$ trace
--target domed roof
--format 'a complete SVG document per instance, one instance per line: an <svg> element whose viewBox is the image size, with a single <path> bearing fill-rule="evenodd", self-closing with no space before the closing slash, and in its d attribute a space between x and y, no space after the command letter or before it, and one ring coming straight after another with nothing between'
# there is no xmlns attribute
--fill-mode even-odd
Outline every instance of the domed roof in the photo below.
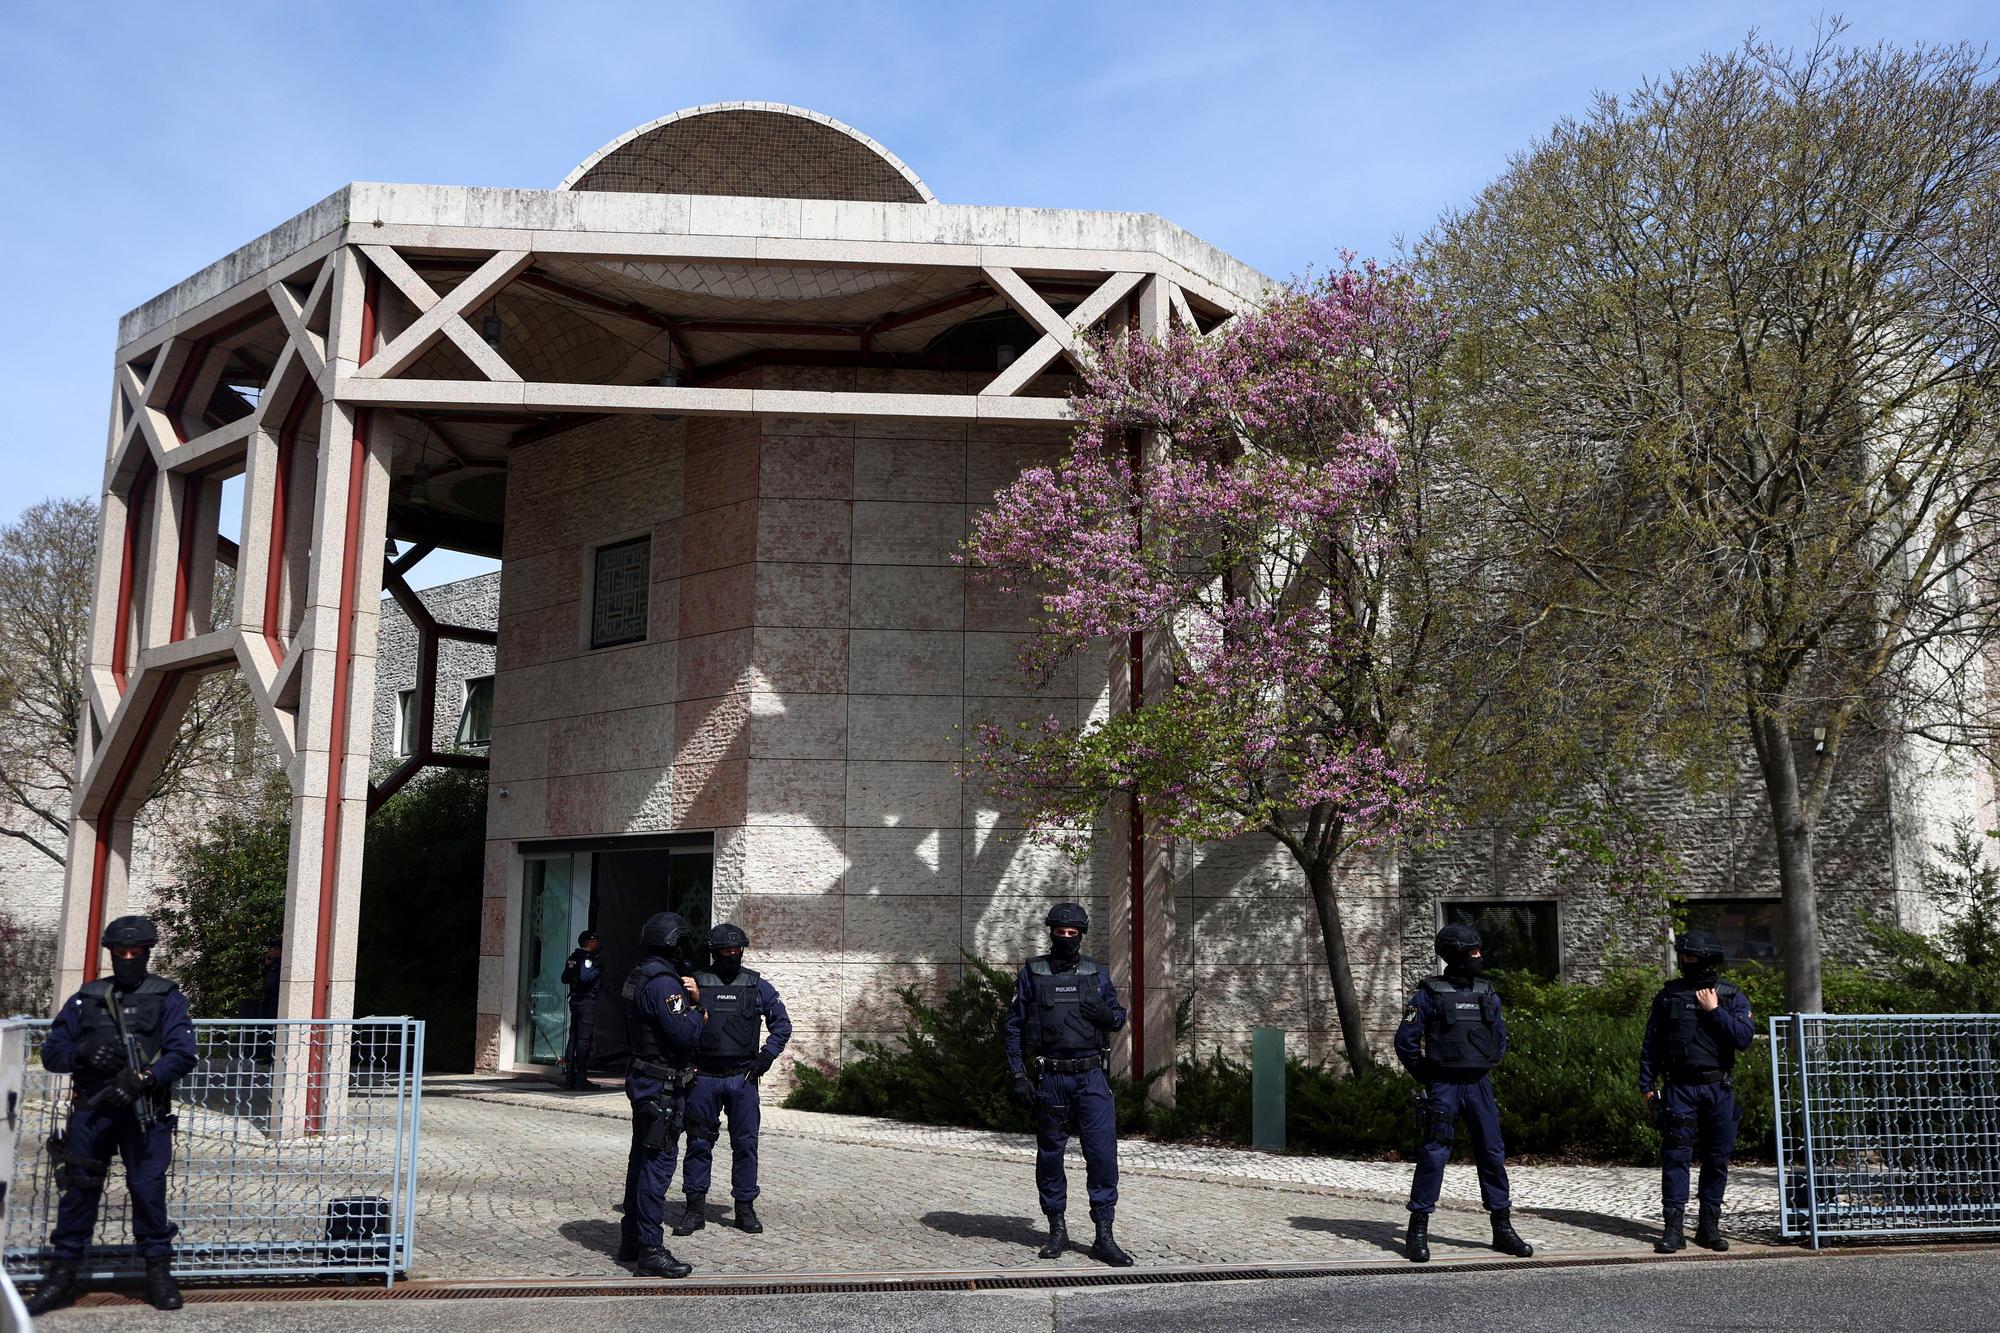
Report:
<svg viewBox="0 0 2000 1333"><path fill-rule="evenodd" d="M708 105L677 112L624 134L581 163L561 184L561 189L643 193L702 194L936 204L936 196L910 168L876 141L837 120L802 108L772 103L733 102Z"/></svg>

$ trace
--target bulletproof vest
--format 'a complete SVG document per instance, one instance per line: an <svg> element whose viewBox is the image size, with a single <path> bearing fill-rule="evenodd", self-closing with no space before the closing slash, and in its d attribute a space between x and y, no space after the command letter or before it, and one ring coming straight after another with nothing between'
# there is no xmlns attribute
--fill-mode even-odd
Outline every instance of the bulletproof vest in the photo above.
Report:
<svg viewBox="0 0 2000 1333"><path fill-rule="evenodd" d="M79 991L86 1001L82 1008L80 1042L100 1035L119 1040L119 1029L109 1006L114 1002L121 1004L126 1032L137 1040L143 1064L150 1064L159 1055L164 1033L164 998L177 989L176 982L149 974L138 987L121 995L115 992L113 980L105 978L86 983ZM116 1075L104 1075L94 1071L77 1071L79 1083L107 1082Z"/></svg>
<svg viewBox="0 0 2000 1333"><path fill-rule="evenodd" d="M570 961L574 968L573 979L569 984L572 998L583 998L593 993L601 977L601 966L590 950L578 949L572 952Z"/></svg>
<svg viewBox="0 0 2000 1333"><path fill-rule="evenodd" d="M1665 1070L1669 1078L1729 1072L1733 1067L1737 1053L1735 1048L1718 1042L1712 1028L1702 1021L1702 1011L1694 986L1676 987L1663 990L1661 1000L1666 1009L1665 1038L1662 1051ZM1737 991L1727 983L1717 982L1714 987L1720 1007L1726 1007Z"/></svg>
<svg viewBox="0 0 2000 1333"><path fill-rule="evenodd" d="M725 983L711 970L694 974L700 990L699 1004L707 1016L697 1050L697 1063L707 1069L732 1069L750 1064L759 1052L761 1016L758 1003L758 973L742 967L733 981Z"/></svg>
<svg viewBox="0 0 2000 1333"><path fill-rule="evenodd" d="M1027 1037L1038 1053L1062 1051L1095 1051L1104 1045L1106 1039L1101 1029L1080 1014L1083 1001L1099 998L1098 963L1087 957L1080 957L1072 970L1056 972L1047 955L1032 957L1027 964L1034 997L1028 1013Z"/></svg>
<svg viewBox="0 0 2000 1333"><path fill-rule="evenodd" d="M1500 1050L1499 1035L1491 1019L1487 997L1493 994L1493 987L1483 979L1475 979L1464 989L1444 976L1432 976L1421 982L1421 989L1431 995L1430 1015L1425 1031L1425 1054L1438 1070L1449 1073L1480 1073L1490 1070L1498 1061Z"/></svg>
<svg viewBox="0 0 2000 1333"><path fill-rule="evenodd" d="M658 1064L685 1064L684 1059L669 1056L664 1047L659 1029L639 1008L638 999L644 988L655 979L664 976L672 979L675 986L679 986L677 970L666 960L656 956L650 956L633 969L622 986L621 995L625 1014L628 1049L633 1060L643 1060Z"/></svg>

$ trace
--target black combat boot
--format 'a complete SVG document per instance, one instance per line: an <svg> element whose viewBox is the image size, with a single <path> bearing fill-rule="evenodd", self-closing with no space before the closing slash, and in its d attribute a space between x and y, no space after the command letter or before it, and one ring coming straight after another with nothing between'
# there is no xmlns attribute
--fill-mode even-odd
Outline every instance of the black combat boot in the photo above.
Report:
<svg viewBox="0 0 2000 1333"><path fill-rule="evenodd" d="M1049 1239L1038 1252L1038 1257L1044 1259L1054 1259L1062 1257L1069 1243L1069 1239L1066 1227L1065 1214L1061 1212L1047 1213L1049 1228Z"/></svg>
<svg viewBox="0 0 2000 1333"><path fill-rule="evenodd" d="M1520 1258L1532 1257L1533 1247L1522 1239L1512 1225L1510 1210L1494 1210L1490 1215L1492 1234L1492 1248L1504 1254Z"/></svg>
<svg viewBox="0 0 2000 1333"><path fill-rule="evenodd" d="M1717 1252L1727 1251L1730 1245L1720 1232L1721 1205L1702 1204L1699 1209L1697 1227L1694 1238L1695 1244Z"/></svg>
<svg viewBox="0 0 2000 1333"><path fill-rule="evenodd" d="M1120 1267L1133 1266L1134 1259L1118 1245L1113 1234L1113 1215L1107 1211L1094 1217L1095 1227L1095 1238L1091 1248L1091 1255L1109 1266Z"/></svg>
<svg viewBox="0 0 2000 1333"><path fill-rule="evenodd" d="M634 1264L639 1274L671 1279L684 1278L692 1272L692 1266L675 1258L669 1251L661 1246L643 1250Z"/></svg>
<svg viewBox="0 0 2000 1333"><path fill-rule="evenodd" d="M740 1230L748 1234L761 1234L765 1229L756 1214L752 1201L739 1199L735 1204L735 1223Z"/></svg>
<svg viewBox="0 0 2000 1333"><path fill-rule="evenodd" d="M1428 1238L1428 1228L1429 1214L1422 1212L1410 1212L1405 1237L1407 1258L1416 1263L1428 1262L1431 1256Z"/></svg>
<svg viewBox="0 0 2000 1333"><path fill-rule="evenodd" d="M688 1194L686 1198L684 1214L673 1224L672 1234L677 1237L684 1237L705 1228L705 1194Z"/></svg>
<svg viewBox="0 0 2000 1333"><path fill-rule="evenodd" d="M182 1294L170 1271L170 1258L147 1258L144 1297L154 1308L163 1311L179 1310L183 1304Z"/></svg>
<svg viewBox="0 0 2000 1333"><path fill-rule="evenodd" d="M1669 1207L1664 1209L1664 1224L1662 1237L1655 1245L1656 1252L1663 1254L1675 1253L1685 1248L1686 1242L1683 1229L1684 1225L1684 1207Z"/></svg>
<svg viewBox="0 0 2000 1333"><path fill-rule="evenodd" d="M38 1316L72 1304L83 1292L77 1281L78 1263L74 1261L58 1260L51 1262L35 1294L24 1302L29 1316Z"/></svg>

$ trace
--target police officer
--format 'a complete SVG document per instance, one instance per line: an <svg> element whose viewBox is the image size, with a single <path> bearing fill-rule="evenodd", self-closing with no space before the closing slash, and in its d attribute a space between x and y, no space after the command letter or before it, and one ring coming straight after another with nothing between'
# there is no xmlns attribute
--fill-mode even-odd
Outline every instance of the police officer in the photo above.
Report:
<svg viewBox="0 0 2000 1333"><path fill-rule="evenodd" d="M1750 1006L1741 991L1717 977L1725 958L1720 941L1708 930L1690 930L1679 936L1676 947L1681 976L1668 982L1653 999L1642 1043L1639 1070L1640 1085L1661 1135L1663 1234L1655 1249L1662 1254L1685 1249L1684 1216L1689 1194L1689 1169L1697 1147L1700 1153L1699 1214L1694 1243L1718 1252L1728 1249L1719 1227L1730 1159L1741 1115L1733 1094L1732 1071L1738 1052L1749 1047L1754 1035Z"/></svg>
<svg viewBox="0 0 2000 1333"><path fill-rule="evenodd" d="M112 958L112 975L87 983L67 1001L50 1027L41 1056L50 1072L72 1074L72 1108L64 1134L50 1142L61 1190L51 1242L52 1261L27 1311L34 1316L71 1304L80 1294L77 1271L90 1243L114 1148L122 1158L131 1205L131 1231L146 1264L145 1299L160 1311L181 1308L182 1296L170 1272L172 1241L178 1229L166 1212L166 1177L172 1153L171 1085L194 1067L198 1053L188 1005L174 981L148 973L148 963L158 932L145 916L124 916L108 924L100 939Z"/></svg>
<svg viewBox="0 0 2000 1333"><path fill-rule="evenodd" d="M1490 1215L1493 1249L1520 1258L1534 1253L1511 1225L1511 1204L1497 1104L1489 1075L1505 1054L1507 1039L1499 994L1478 975L1484 963L1480 936L1469 926L1454 923L1437 932L1433 947L1445 965L1442 975L1426 978L1412 997L1393 1041L1400 1062L1426 1088L1418 1102L1424 1134L1412 1180L1406 1241L1408 1257L1415 1262L1429 1261L1428 1224L1437 1203L1458 1120L1463 1119L1470 1130L1482 1201Z"/></svg>
<svg viewBox="0 0 2000 1333"><path fill-rule="evenodd" d="M1063 1158L1074 1118L1086 1164L1088 1196L1096 1236L1090 1254L1111 1266L1130 1266L1134 1260L1114 1240L1113 1226L1117 1194L1116 1106L1105 1075L1109 1034L1122 1028L1127 1018L1107 970L1080 952L1089 919L1082 906L1066 902L1054 906L1044 919L1050 933L1050 952L1030 958L1018 973L1016 994L1005 1019L1005 1044L1016 1098L1036 1113L1038 1145L1036 1175L1040 1203L1049 1223L1049 1240L1039 1252L1041 1258L1060 1258L1069 1243L1065 1219L1067 1187ZM1033 1080L1023 1042L1032 1049Z"/></svg>
<svg viewBox="0 0 2000 1333"><path fill-rule="evenodd" d="M731 922L714 926L708 937L710 968L695 975L706 1020L695 1058L698 1077L690 1094L687 1115L688 1145L684 1175L685 1211L673 1228L674 1236L687 1236L705 1226L705 1202L711 1179L712 1153L724 1111L728 1115L732 1160L731 1190L737 1227L753 1235L764 1229L754 1210L758 1187L759 1079L768 1072L790 1038L792 1026L777 989L756 972L741 966L748 940L745 931Z"/></svg>
<svg viewBox="0 0 2000 1333"><path fill-rule="evenodd" d="M600 939L594 931L586 930L579 934L576 948L565 963L560 979L568 988L569 1035L565 1054L566 1086L573 1090L589 1085L588 1068L591 1057L598 1002L597 989L601 976L601 965L595 957Z"/></svg>
<svg viewBox="0 0 2000 1333"><path fill-rule="evenodd" d="M646 919L639 938L647 956L628 976L621 990L630 1056L624 1087L632 1106L633 1125L625 1185L618 1260L634 1263L640 1273L670 1278L686 1277L693 1269L664 1249L662 1227L666 1192L672 1182L687 1086L694 1080L693 1056L705 1019L698 1005L699 989L693 978L682 974L680 959L692 933L686 921L676 913L660 912Z"/></svg>

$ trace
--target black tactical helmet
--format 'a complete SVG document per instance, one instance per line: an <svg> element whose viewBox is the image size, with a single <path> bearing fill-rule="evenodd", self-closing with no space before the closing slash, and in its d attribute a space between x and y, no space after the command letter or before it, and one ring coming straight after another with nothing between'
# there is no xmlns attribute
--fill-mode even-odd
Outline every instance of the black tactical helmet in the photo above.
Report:
<svg viewBox="0 0 2000 1333"><path fill-rule="evenodd" d="M1045 918L1045 926L1051 929L1058 927L1073 927L1082 932L1088 932L1088 915L1080 905L1072 902L1058 903L1050 909Z"/></svg>
<svg viewBox="0 0 2000 1333"><path fill-rule="evenodd" d="M591 941L598 938L596 932L589 930L585 930L580 932L577 938L577 946L582 947Z"/></svg>
<svg viewBox="0 0 2000 1333"><path fill-rule="evenodd" d="M113 920L103 930L100 941L101 947L107 948L128 947L153 948L158 938L156 927L150 918L142 915L127 915Z"/></svg>
<svg viewBox="0 0 2000 1333"><path fill-rule="evenodd" d="M737 949L747 948L749 941L746 933L737 924L725 922L714 926L708 934L707 943L710 950Z"/></svg>
<svg viewBox="0 0 2000 1333"><path fill-rule="evenodd" d="M1445 926L1437 932L1434 941L1434 950L1439 957L1449 961L1466 957L1473 951L1483 949L1481 938L1476 930L1468 925L1453 923Z"/></svg>
<svg viewBox="0 0 2000 1333"><path fill-rule="evenodd" d="M1725 961L1725 952L1717 936L1708 930L1692 929L1681 934L1676 941L1676 953L1695 957L1700 962L1718 966Z"/></svg>
<svg viewBox="0 0 2000 1333"><path fill-rule="evenodd" d="M681 944L690 933L689 923L676 912L660 912L652 915L644 922L640 934L640 943L645 948L658 951L672 950Z"/></svg>

